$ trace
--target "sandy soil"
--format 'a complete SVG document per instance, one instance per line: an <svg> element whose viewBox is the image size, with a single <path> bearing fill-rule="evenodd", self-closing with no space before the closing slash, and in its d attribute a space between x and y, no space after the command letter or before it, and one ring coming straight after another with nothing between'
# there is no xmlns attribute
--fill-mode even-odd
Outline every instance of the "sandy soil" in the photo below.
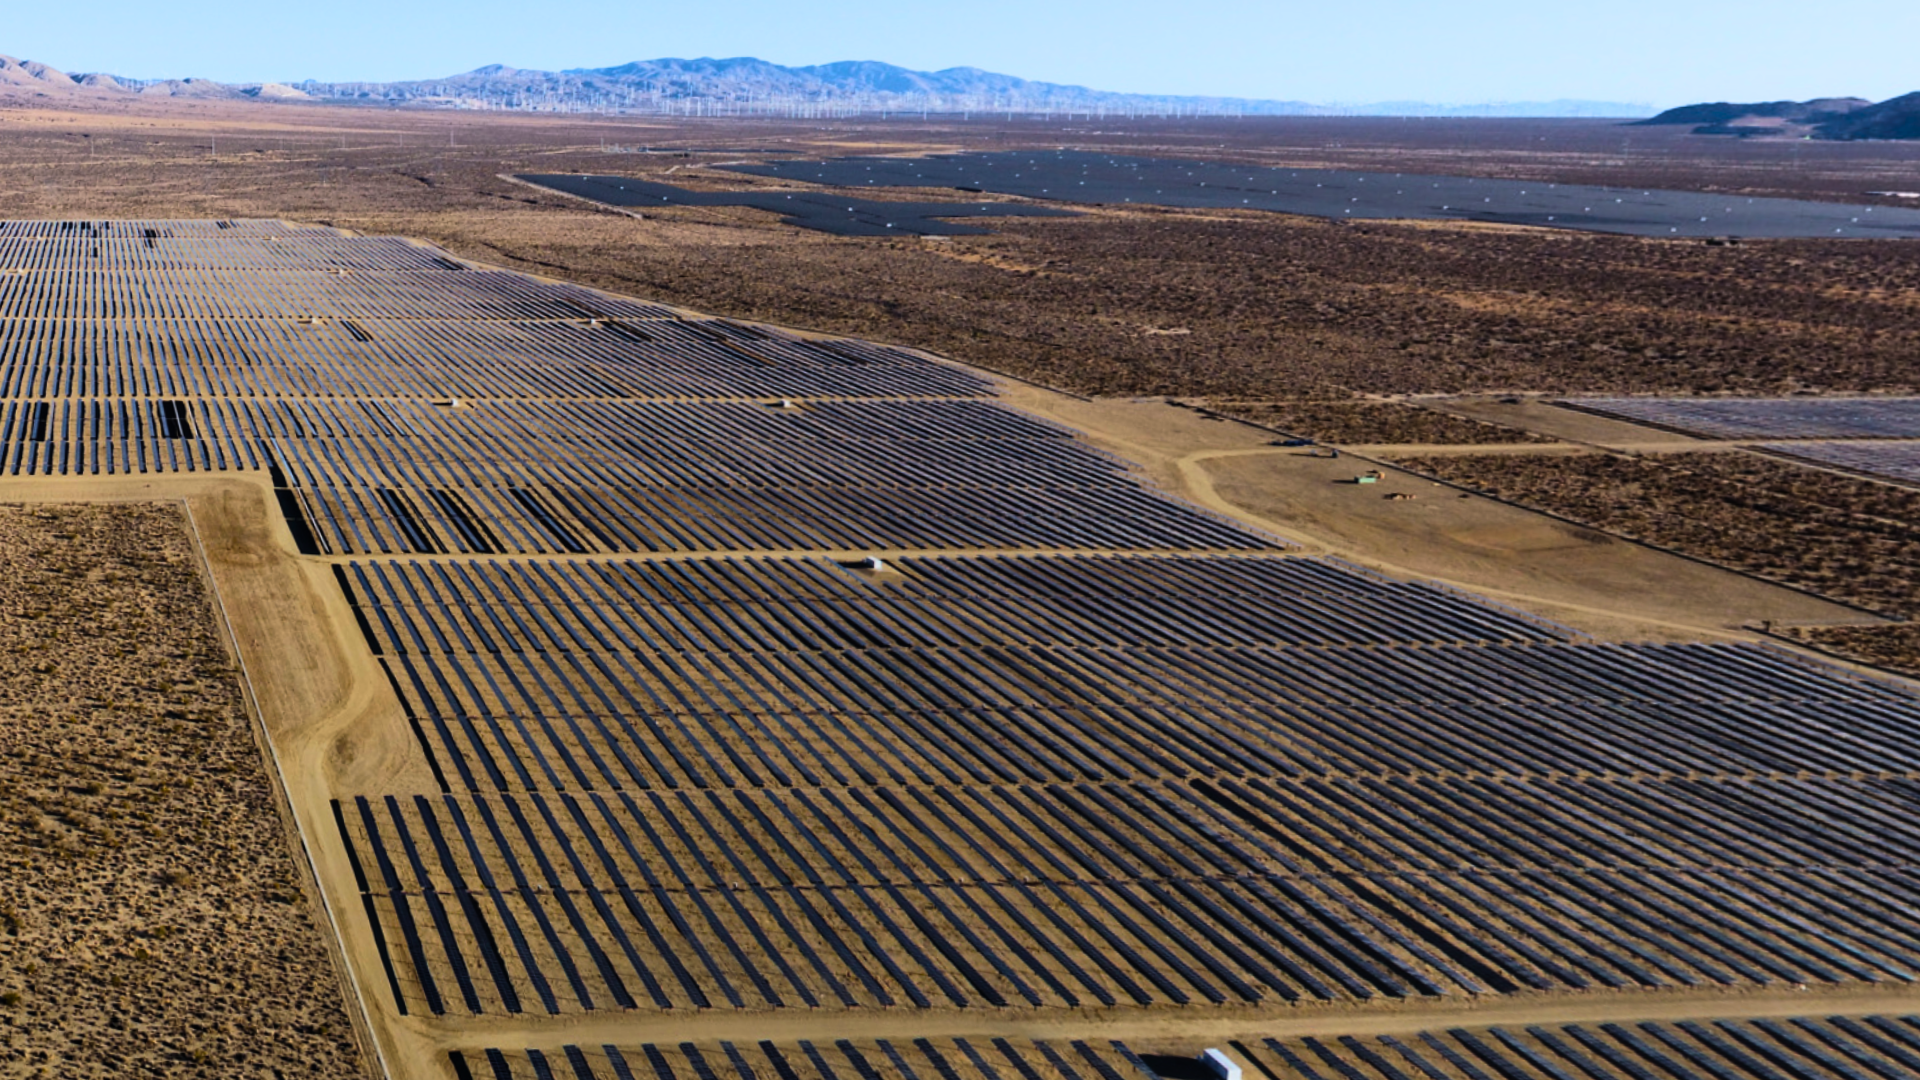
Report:
<svg viewBox="0 0 1920 1080"><path fill-rule="evenodd" d="M360 914L351 862L332 823L330 801L336 792L434 791L434 779L382 672L369 651L327 563L300 559L263 473L218 478L36 479L0 481L0 503L107 502L162 498L185 500L192 539L200 545L240 653L247 689L257 703L269 739L266 778L281 808L274 824L301 855L296 883L302 909L327 928L314 938L325 972L317 993L339 993L343 982L353 1004L334 1030L335 1039L358 1040L358 1053L317 1075L438 1075L445 1063L430 1056L397 1065L386 1012L363 996L372 989L384 993L379 953Z"/></svg>
<svg viewBox="0 0 1920 1080"><path fill-rule="evenodd" d="M1664 448L1695 448L1704 442L1689 436L1660 431L1632 423L1554 405L1551 400L1537 396L1517 397L1492 395L1436 398L1421 401L1423 407L1489 423L1514 426L1555 439L1617 449L1640 448L1657 441Z"/></svg>
<svg viewBox="0 0 1920 1080"><path fill-rule="evenodd" d="M148 504L0 506L0 549L10 570L0 582L0 809L9 823L0 854L0 1075L79 1077L267 1075L329 1077L352 1075L362 1067L323 931L302 885L228 651L217 628L181 508Z"/></svg>
<svg viewBox="0 0 1920 1080"><path fill-rule="evenodd" d="M1189 1010L1147 1009L1084 1010L1065 1017L981 1010L816 1017L791 1012L751 1017L721 1012L692 1016L613 1017L597 1014L518 1025L498 1022L437 1025L432 1038L445 1049L473 1050L502 1045L540 1045L700 1041L859 1038L971 1037L1123 1039L1131 1044L1192 1039L1342 1034L1404 1034L1453 1025L1502 1025L1697 1020L1911 1012L1920 1006L1920 993L1907 986L1809 986L1805 989L1691 992L1600 992L1545 996L1533 995L1340 1007L1224 1008L1202 1017Z"/></svg>

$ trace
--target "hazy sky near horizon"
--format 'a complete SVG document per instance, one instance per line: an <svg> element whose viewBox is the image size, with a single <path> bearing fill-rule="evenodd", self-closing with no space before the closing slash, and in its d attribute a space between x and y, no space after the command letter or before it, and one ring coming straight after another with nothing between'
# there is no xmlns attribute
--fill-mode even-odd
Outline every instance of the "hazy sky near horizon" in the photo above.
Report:
<svg viewBox="0 0 1920 1080"><path fill-rule="evenodd" d="M1667 106L1701 100L1748 100L1852 94L1878 99L1920 89L1920 4L1910 0L1863 0L1831 14L1764 0L1620 0L1604 5L1505 0L1442 4L1419 0L1209 0L1175 5L1144 0L985 0L935 7L891 0L676 2L633 0L333 0L318 4L263 4L253 0L195 0L185 5L136 0L92 0L79 4L13 4L0 24L0 52L74 71L101 71L141 78L196 76L229 82L391 80L440 77L491 63L542 69L596 67L665 56L754 56L788 65L871 58L922 70L969 65L1028 78L1130 92L1216 95L1336 103L1406 100L1452 103L1580 98Z"/></svg>

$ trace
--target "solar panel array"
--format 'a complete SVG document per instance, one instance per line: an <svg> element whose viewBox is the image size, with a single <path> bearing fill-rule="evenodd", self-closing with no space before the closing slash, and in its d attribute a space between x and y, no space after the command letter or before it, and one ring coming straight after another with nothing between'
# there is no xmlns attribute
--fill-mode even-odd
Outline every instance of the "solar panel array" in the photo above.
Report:
<svg viewBox="0 0 1920 1080"><path fill-rule="evenodd" d="M1000 217L1060 217L1073 215L1057 209L1012 202L973 203L876 201L832 193L808 191L754 191L732 192L693 191L666 184L623 177L574 174L529 174L516 177L523 182L614 206L690 206L747 207L780 214L784 223L842 236L928 235L933 236L982 235L989 229L956 223L953 219Z"/></svg>
<svg viewBox="0 0 1920 1080"><path fill-rule="evenodd" d="M1571 407L1703 438L1731 440L1779 440L1756 444L1753 449L1817 466L1839 469L1898 484L1920 485L1920 397L1853 397L1849 398L1710 399L1692 398L1577 398L1561 403Z"/></svg>
<svg viewBox="0 0 1920 1080"><path fill-rule="evenodd" d="M333 825L358 878L359 911L384 960L371 999L415 1017L686 1010L1069 1009L1460 996L1563 989L1911 981L1920 970L1920 833L1907 810L1920 792L1920 699L1773 651L1740 645L1610 645L1461 594L1288 553L1281 543L1161 495L1067 431L997 404L982 377L880 344L802 338L467 266L434 248L263 222L0 224L0 343L0 474L46 476L249 471L270 480L298 543L331 564L437 781L430 790L339 791ZM1130 1059L1112 1046L958 1041L780 1046L474 1053L458 1063L480 1075L888 1073L1109 1077Z"/></svg>
<svg viewBox="0 0 1920 1080"><path fill-rule="evenodd" d="M1304 1080L1489 1080L1496 1076L1511 1080L1643 1080L1655 1076L1679 1080L1731 1080L1738 1077L1907 1080L1920 1074L1920 1018L1868 1015L1815 1018L1541 1025L1429 1031L1407 1036L1271 1039L1241 1044L1248 1059Z"/></svg>
<svg viewBox="0 0 1920 1080"><path fill-rule="evenodd" d="M1902 238L1920 236L1920 210L1711 193L1563 184L1529 180L1257 166L1188 159L1140 157L1061 148L1053 151L1018 150L905 157L843 157L823 161L783 160L717 166L736 172L819 185L857 189L865 187L952 188L1057 202L1275 211L1336 219L1422 219L1483 222L1656 237L1789 237Z"/></svg>
<svg viewBox="0 0 1920 1080"><path fill-rule="evenodd" d="M857 349L845 343L786 343L763 337L757 342L724 325L632 317L617 322L554 312L544 319L423 320L412 315L413 303L310 305L316 309L365 307L373 315L258 318L245 312L245 307L293 307L280 297L241 307L241 313L147 317L33 317L0 321L0 384L16 395L50 397L215 395L266 398L398 397L671 399L979 395L984 387L979 378L880 349ZM478 296L470 311L483 316L488 298ZM407 290L421 288L418 280L404 280ZM42 306L23 301L15 311Z"/></svg>
<svg viewBox="0 0 1920 1080"><path fill-rule="evenodd" d="M936 1080L1152 1080L1153 1074L1143 1072L1137 1056L1120 1043L1077 1040L959 1039L774 1041L658 1044L586 1047L567 1045L558 1050L486 1051L471 1055L455 1052L451 1056L455 1076L465 1080L692 1080L774 1077L789 1080L876 1080L881 1076Z"/></svg>
<svg viewBox="0 0 1920 1080"><path fill-rule="evenodd" d="M1896 483L1920 486L1920 440L1905 441L1847 441L1843 442L1813 441L1765 444L1757 449L1816 465L1841 469Z"/></svg>
<svg viewBox="0 0 1920 1080"><path fill-rule="evenodd" d="M820 559L350 564L340 573L444 783L440 797L351 799L340 816L396 964L395 993L427 1011L566 1013L600 1008L987 1007L1331 1000L1576 988L1909 979L1920 969L1920 944L1904 914L1920 895L1904 868L1920 840L1902 812L1920 756L1920 710L1910 697L1743 646L1598 646L1446 593L1284 555L904 559L883 577Z"/></svg>
<svg viewBox="0 0 1920 1080"><path fill-rule="evenodd" d="M1865 1015L1779 1019L1538 1025L1420 1031L1403 1035L1327 1036L1229 1040L1219 1047L1249 1075L1314 1080L1727 1080L1757 1076L1776 1080L1907 1080L1920 1075L1920 1016ZM470 1080L720 1080L780 1077L784 1080L867 1080L879 1076L949 1080L1139 1080L1203 1075L1193 1046L1170 1047L1160 1040L955 1039L774 1041L647 1044L453 1054L455 1074Z"/></svg>
<svg viewBox="0 0 1920 1080"><path fill-rule="evenodd" d="M1581 409L1713 439L1920 439L1920 397L1864 397L1808 398L1573 398L1563 403Z"/></svg>

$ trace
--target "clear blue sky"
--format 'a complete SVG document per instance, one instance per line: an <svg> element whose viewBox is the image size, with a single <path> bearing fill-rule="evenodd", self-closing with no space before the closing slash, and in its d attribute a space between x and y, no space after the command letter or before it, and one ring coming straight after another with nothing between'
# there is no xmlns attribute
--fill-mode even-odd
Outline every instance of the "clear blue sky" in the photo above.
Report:
<svg viewBox="0 0 1920 1080"><path fill-rule="evenodd" d="M990 0L934 5L870 0L463 0L263 0L77 0L71 3L19 1L0 20L0 51L72 71L104 71L138 77L207 77L227 82L430 78L496 62L531 68L595 67L660 56L757 56L789 65L870 58L922 69L969 65L1026 77L1114 90L1345 102L1410 99L1447 103L1581 98L1669 105L1700 100L1855 94L1878 99L1920 88L1920 0L1861 0L1832 9L1766 0L1622 0L1604 5L1498 0L1444 3L1427 0Z"/></svg>

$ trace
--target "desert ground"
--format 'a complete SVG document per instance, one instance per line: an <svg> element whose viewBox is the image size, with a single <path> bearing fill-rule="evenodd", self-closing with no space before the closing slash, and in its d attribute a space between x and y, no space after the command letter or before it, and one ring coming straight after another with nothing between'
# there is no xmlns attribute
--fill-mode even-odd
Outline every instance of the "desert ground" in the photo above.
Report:
<svg viewBox="0 0 1920 1080"><path fill-rule="evenodd" d="M8 824L1 847L0 1075L23 1077L354 1075L363 1067L329 956L294 855L181 503L0 505L0 546L10 570L0 588L5 697L0 809Z"/></svg>
<svg viewBox="0 0 1920 1080"><path fill-rule="evenodd" d="M1722 1039L1823 1038L1873 1057L1915 1009L1904 924L1847 906L1885 903L1878 838L1845 832L1846 855L1766 849L1771 807L1809 798L1836 819L1883 813L1872 792L1909 783L1908 684L1880 671L1911 665L1911 491L1551 405L1559 393L1915 392L1920 254L1912 245L1807 241L1671 244L1520 229L1328 223L1272 215L1090 207L1079 219L994 221L992 236L857 241L799 232L750 209L616 212L505 180L517 171L620 171L692 187L750 185L673 146L777 146L814 154L1089 144L1120 150L1854 198L1913 165L1902 147L1699 143L1609 126L1368 121L715 123L178 103L102 113L26 99L0 111L0 188L13 219L275 218L429 242L460 258L709 314L920 349L925 370L985 378L1006 408L1077 431L1128 486L1217 516L1237 544L1084 544L1157 559L1339 566L1335 624L1412 580L1422 608L1484 627L1299 643L1300 656L1528 655L1764 657L1736 703L1694 696L1625 740L1656 763L1586 762L1587 736L1428 734L1454 765L1366 763L1385 743L1308 770L1262 811L1195 779L1232 752L1196 724L1075 749L1066 718L1085 703L1037 689L1058 655L1088 666L1172 641L1129 673L1128 707L1225 717L1298 692L1205 689L1169 675L1240 648L1117 585L1106 628L1072 589L874 599L945 559L1055 559L1087 554L1064 540L974 543L742 541L652 552L586 537L580 514L517 548L424 527L423 495L382 487L399 542L301 551L282 478L267 471L0 478L0 502L19 502L19 603L6 622L33 644L71 565L129 568L72 603L119 614L84 647L124 653L86 666L159 694L140 729L90 722L102 792L37 775L75 736L29 709L16 730L47 744L0 775L44 827L4 856L55 887L7 921L47 959L9 959L8 1069L199 1067L237 1075L546 1076L550 1055L583 1075L615 1075L609 1045L692 1074L755 1040L771 1074L834 1044L851 1069L935 1076L995 1039L1004 1073L966 1057L961 1075L1114 1076L1127 1057L1229 1043L1270 1080L1397 1075L1303 1038L1436 1036L1442 1056L1512 1028L1534 1072L1572 1038L1613 1064L1641 1035L1590 1036L1580 1025L1671 1024L1674 1053L1710 1055ZM105 920L59 856L110 814L87 803L157 772L219 780L173 834L215 834L206 814L235 815L184 879L176 846L133 842L139 906L170 927L183 897L243 924L259 943L142 975L139 956L44 940L52 921ZM1505 785L1605 801L1621 790L1714 817L1712 841L1571 873L1595 891L1514 907L1466 874L1447 878L1443 912L1397 891L1482 855L1516 876L1569 865L1537 838L1611 844L1537 794L1518 820L1486 808L1465 833L1506 848L1469 854L1397 799ZM1850 758L1756 719L1752 758L1702 753L1701 709L1774 710L1782 702L1824 715L1868 702L1885 720ZM174 513L105 502L184 498L259 713L253 732ZM1249 890L1316 881L1302 909L1379 912L1300 930L1243 930ZM807 656L895 664L875 685L978 695L963 708L877 706ZM1686 1025L1813 1016L1857 1025L1784 1036ZM602 708L522 708L515 696L574 679ZM45 982L51 971L125 995L116 1008L78 1008ZM1173 887L1246 906L1176 928ZM1315 809L1388 791L1346 838ZM422 407L421 429L508 406L502 398ZM759 710L711 704L779 682L803 704ZM1203 849L1246 851L1249 869L1167 868ZM70 669L17 654L34 703ZM622 611L646 612L669 648L622 642ZM1088 772L1037 780L1016 762L1059 752ZM787 563L808 563L848 592L773 582ZM907 738L880 730L891 714L946 718ZM1870 679L1801 664L1839 653ZM1237 592L1194 599L1251 620ZM211 749L191 725L217 715L227 735ZM1696 880L1757 882L1730 902ZM626 736L590 728L579 713L620 717ZM1643 692L1616 690L1623 731ZM748 939L792 924L790 949ZM1474 755L1540 752L1524 768ZM1313 873L1271 869L1304 850ZM1476 1076L1447 1056L1437 1075Z"/></svg>

